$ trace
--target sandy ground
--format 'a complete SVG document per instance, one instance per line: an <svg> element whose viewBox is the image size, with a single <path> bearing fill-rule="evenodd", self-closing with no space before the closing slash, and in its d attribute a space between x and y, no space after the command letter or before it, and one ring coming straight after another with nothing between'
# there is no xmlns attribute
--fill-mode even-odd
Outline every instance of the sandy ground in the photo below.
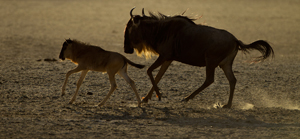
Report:
<svg viewBox="0 0 300 139"><path fill-rule="evenodd" d="M0 114L0 138L135 138L281 138L300 138L300 58L299 54L300 50L299 42L300 38L300 1L294 0L257 0L251 1L225 0L210 1L206 0L182 1L175 0L165 1L124 1L120 0L108 1L53 1L49 0L37 1L10 1L0 0L0 7ZM96 45L108 50L119 52L133 61L146 65L146 68L140 70L129 66L128 72L130 77L134 80L141 96L145 96L150 89L151 85L146 73L147 69L155 59L146 60L135 55L123 54L123 33L125 25L129 19L129 12L133 5L137 7L133 14L141 14L141 8L155 12L159 11L165 14L178 14L187 9L186 15L192 17L203 16L195 22L227 30L246 43L261 39L269 41L274 49L276 57L272 60L268 60L262 63L250 64L249 60L259 53L253 52L249 55L238 54L234 64L234 71L238 81L233 102L233 107L229 109L219 109L214 106L219 103L224 105L228 99L229 84L221 70L216 69L215 83L187 103L179 102L201 85L205 77L204 68L189 66L176 62L172 64L159 84L163 97L161 102L154 98L140 108L136 106L136 99L129 85L117 75L118 88L103 107L92 107L105 97L110 87L107 75L95 72L89 72L80 90L76 101L71 106L68 102L75 91L79 73L70 76L65 96L61 97L61 88L67 71L73 69L76 65L68 61L61 62L58 57L63 41L68 38L76 39ZM46 61L53 58L58 61Z"/></svg>

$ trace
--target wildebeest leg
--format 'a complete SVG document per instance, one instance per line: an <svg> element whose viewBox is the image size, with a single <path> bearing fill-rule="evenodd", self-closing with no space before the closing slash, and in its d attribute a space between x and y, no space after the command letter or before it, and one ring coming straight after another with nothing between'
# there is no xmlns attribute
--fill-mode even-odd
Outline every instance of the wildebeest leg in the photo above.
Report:
<svg viewBox="0 0 300 139"><path fill-rule="evenodd" d="M111 86L110 90L106 97L98 104L99 107L105 104L105 103L111 95L115 90L117 87L115 79L115 72L111 73L113 72L106 72L108 73Z"/></svg>
<svg viewBox="0 0 300 139"><path fill-rule="evenodd" d="M229 82L230 86L230 94L229 99L227 104L222 107L225 108L231 108L232 104L233 96L235 88L236 82L237 81L233 73L232 68L232 62L228 63L228 64L226 63L225 65L221 66L220 66L223 70Z"/></svg>
<svg viewBox="0 0 300 139"><path fill-rule="evenodd" d="M61 96L64 96L65 95L65 91L64 93L68 79L71 74L76 73L82 70L80 67L76 67L75 69L71 70L68 72L67 72L65 81L64 82L62 89L62 93Z"/></svg>
<svg viewBox="0 0 300 139"><path fill-rule="evenodd" d="M203 90L214 82L214 78L215 68L216 66L207 65L206 68L206 79L204 83L203 83L201 87L188 96L184 98L186 99L182 100L187 102L188 100L189 102L189 100L194 98L197 94Z"/></svg>
<svg viewBox="0 0 300 139"><path fill-rule="evenodd" d="M164 57L163 59L160 55L157 60L148 68L147 73L150 79L155 91L156 91L157 97L158 95L159 100L161 100L161 95L159 91L158 87L153 77L152 71L163 64L165 62Z"/></svg>
<svg viewBox="0 0 300 139"><path fill-rule="evenodd" d="M128 76L127 71L126 72L127 67L125 67L119 71L118 74L125 79L126 82L129 83L135 94L137 98L138 102L138 107L142 106L141 105L141 99L136 89L136 87L134 81Z"/></svg>
<svg viewBox="0 0 300 139"><path fill-rule="evenodd" d="M158 84L158 83L161 79L164 74L168 68L172 61L165 61L161 66L161 67L155 78L155 83ZM149 98L151 101L151 99L154 89L153 85L151 89L149 92L142 100L142 102L146 102L147 104ZM158 93L157 96L159 99Z"/></svg>
<svg viewBox="0 0 300 139"><path fill-rule="evenodd" d="M223 70L225 74L227 79L228 79L230 86L230 92L229 99L227 104L222 107L224 108L231 108L232 104L233 97L236 83L237 81L234 75L232 68L233 63L234 59L235 58L238 51L239 50L235 50L229 54L219 65L222 70Z"/></svg>
<svg viewBox="0 0 300 139"><path fill-rule="evenodd" d="M81 74L80 78L77 83L77 87L75 93L72 98L69 102L69 104L72 104L76 99L76 97L78 93L78 91L85 77L88 72L88 70L83 70Z"/></svg>

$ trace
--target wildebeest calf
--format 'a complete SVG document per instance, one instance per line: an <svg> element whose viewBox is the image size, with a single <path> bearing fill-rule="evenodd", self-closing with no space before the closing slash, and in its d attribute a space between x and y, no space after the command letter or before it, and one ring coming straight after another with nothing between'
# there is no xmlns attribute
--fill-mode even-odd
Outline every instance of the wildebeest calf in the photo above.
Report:
<svg viewBox="0 0 300 139"><path fill-rule="evenodd" d="M115 74L117 73L127 81L131 86L137 98L138 102L138 106L140 106L141 102L140 96L137 92L134 82L127 74L127 63L135 67L140 69L144 67L144 65L136 64L129 60L125 57L117 52L113 52L107 51L99 47L90 45L75 40L67 39L63 44L62 49L59 56L60 59L65 60L65 58L70 59L74 63L79 65L76 68L67 72L66 77L62 89L62 97L65 93L65 90L68 78L71 74L76 73L82 71L81 76L77 83L77 88L75 93L72 98L69 102L71 105L75 100L79 89L86 75L89 70L103 72L107 72L110 81L111 87L109 92L102 102L97 105L100 106L104 105L107 100L117 87L115 79Z"/></svg>

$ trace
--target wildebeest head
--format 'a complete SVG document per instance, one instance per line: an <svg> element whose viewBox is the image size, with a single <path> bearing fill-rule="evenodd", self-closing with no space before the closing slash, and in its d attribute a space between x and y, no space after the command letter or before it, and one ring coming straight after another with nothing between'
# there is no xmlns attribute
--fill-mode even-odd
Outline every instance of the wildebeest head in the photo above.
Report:
<svg viewBox="0 0 300 139"><path fill-rule="evenodd" d="M70 48L73 41L70 39L66 39L66 40L63 44L59 57L60 59L65 60L65 58L68 58L70 54L69 53L69 52L71 48Z"/></svg>
<svg viewBox="0 0 300 139"><path fill-rule="evenodd" d="M162 14L163 13L154 14L151 12L149 12L149 16L144 15L144 8L142 11L142 15L133 15L132 12L135 8L130 10L130 19L128 22L124 31L124 52L132 54L136 50L138 57L143 55L147 58L151 58L151 55L159 55L159 44L167 43L171 46L174 40L169 40L175 38L179 31L186 26L192 25L191 26L197 25L192 21L195 20L181 15L185 13L184 12L180 15L170 16Z"/></svg>
<svg viewBox="0 0 300 139"><path fill-rule="evenodd" d="M141 21L146 19L150 17L145 16L144 12L144 8L142 11L142 16L138 15L133 15L132 12L135 8L135 7L131 9L130 14L131 17L127 24L125 29L124 32L124 52L132 54L134 51L134 45L137 45L141 43L142 39L138 29L139 25L141 22Z"/></svg>

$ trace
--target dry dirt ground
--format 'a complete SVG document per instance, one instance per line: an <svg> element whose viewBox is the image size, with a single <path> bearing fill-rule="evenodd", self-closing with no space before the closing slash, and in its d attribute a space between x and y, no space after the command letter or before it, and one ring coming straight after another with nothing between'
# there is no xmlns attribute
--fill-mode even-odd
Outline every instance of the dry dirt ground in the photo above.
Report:
<svg viewBox="0 0 300 139"><path fill-rule="evenodd" d="M300 0L258 0L250 1L228 0L218 0L214 1L204 0L182 1L177 0L163 1L124 1L120 0L108 1L54 1L50 0L36 1L12 1L0 0L0 7L0 114L0 138L80 138L84 137L93 138L167 138L300 138L300 54ZM69 80L65 96L61 97L61 88L67 71L77 66L69 61L60 61L58 57L63 41L68 38L76 39L96 45L108 50L119 52L135 62L146 65L146 68L140 70L129 66L128 71L129 75L135 82L140 95L145 96L150 89L151 85L146 73L147 69L155 59L146 60L133 54L123 54L123 33L125 25L129 19L129 10L135 6L134 14L140 14L143 7L146 11L161 12L169 15L178 14L188 9L185 15L192 17L203 16L195 22L227 30L246 43L250 43L259 39L263 39L269 41L274 49L276 55L274 59L254 64L249 63L252 57L259 55L253 51L250 55L238 54L233 67L237 80L235 95L232 109L219 109L214 106L219 103L224 105L228 99L229 84L221 70L216 69L215 83L187 103L179 101L201 86L205 78L204 68L190 66L176 62L172 64L159 84L163 97L161 103L154 97L140 108L136 104L136 98L129 85L117 75L118 88L103 107L92 107L105 97L110 87L107 75L95 72L89 72L80 90L74 105L67 104L75 90L79 74L72 75Z"/></svg>

